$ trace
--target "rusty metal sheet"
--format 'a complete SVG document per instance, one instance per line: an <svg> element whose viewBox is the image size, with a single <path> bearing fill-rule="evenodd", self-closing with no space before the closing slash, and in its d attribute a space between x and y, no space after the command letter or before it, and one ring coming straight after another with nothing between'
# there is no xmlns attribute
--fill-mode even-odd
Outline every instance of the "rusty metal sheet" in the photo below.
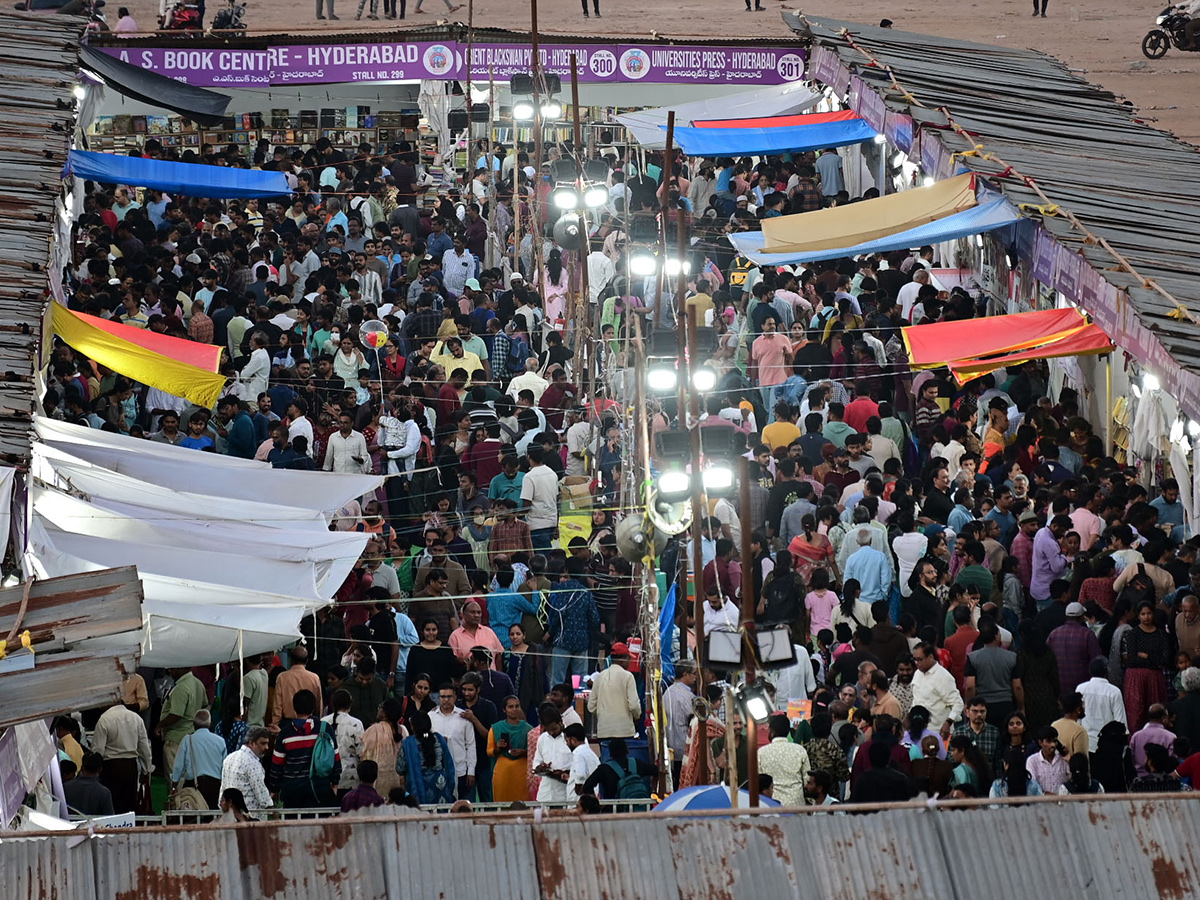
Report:
<svg viewBox="0 0 1200 900"><path fill-rule="evenodd" d="M786 828L796 817L784 815L746 818L687 820L664 823L671 838L671 854L679 887L679 898L707 897L713 900L751 900L755 898L816 897L808 892L807 877L798 879Z"/></svg>
<svg viewBox="0 0 1200 900"><path fill-rule="evenodd" d="M396 876L389 881L401 893L391 895L397 900L451 900L455 898L498 898L502 900L537 900L541 895L538 888L533 842L530 834L531 812L518 821L492 816L476 818L441 815L410 818L397 823L397 850L391 851L397 865Z"/></svg>
<svg viewBox="0 0 1200 900"><path fill-rule="evenodd" d="M0 870L4 883L3 896L15 900L90 900L96 896L91 849L86 844L69 848L67 839L60 836L44 837L6 837L0 845Z"/></svg>
<svg viewBox="0 0 1200 900"><path fill-rule="evenodd" d="M94 856L96 898L104 897L110 900L149 900L156 898L175 900L210 900L243 896L238 859L238 842L232 828L178 828L169 830L127 829L110 831L87 842Z"/></svg>
<svg viewBox="0 0 1200 900"><path fill-rule="evenodd" d="M670 864L678 850L671 836L671 826L663 822L629 817L594 816L575 819L555 819L531 828L541 896L547 900L602 900L637 897L675 898L685 896L676 878L676 867Z"/></svg>
<svg viewBox="0 0 1200 900"><path fill-rule="evenodd" d="M947 898L956 896L945 860L946 848L939 839L935 824L938 813L925 809L907 808L867 814L805 814L783 820L787 836L798 857L796 863L808 885L809 896L823 900L886 900L890 898L921 897ZM949 852L963 852L959 842Z"/></svg>

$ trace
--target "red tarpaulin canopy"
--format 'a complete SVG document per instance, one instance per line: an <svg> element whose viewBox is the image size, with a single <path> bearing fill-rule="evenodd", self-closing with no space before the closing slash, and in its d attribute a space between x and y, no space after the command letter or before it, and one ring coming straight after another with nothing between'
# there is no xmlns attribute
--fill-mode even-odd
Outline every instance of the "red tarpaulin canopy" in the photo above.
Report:
<svg viewBox="0 0 1200 900"><path fill-rule="evenodd" d="M1076 331L1087 324L1086 318L1075 309L1050 310L907 327L902 330L911 368L916 369L936 368L954 361L974 361L981 357L1010 353L1042 345Z"/></svg>
<svg viewBox="0 0 1200 900"><path fill-rule="evenodd" d="M997 369L1030 360L1072 356L1099 355L1111 352L1114 348L1113 343L1098 325L1090 324L1040 346L995 357L984 359L958 360L948 364L958 383L963 384Z"/></svg>
<svg viewBox="0 0 1200 900"><path fill-rule="evenodd" d="M82 313L74 314L89 325L143 348L183 363L215 373L219 372L222 347L178 338Z"/></svg>
<svg viewBox="0 0 1200 900"><path fill-rule="evenodd" d="M800 114L784 116L738 119L714 120L695 120L692 125L699 128L758 128L791 127L856 120L861 117L850 109L836 112Z"/></svg>

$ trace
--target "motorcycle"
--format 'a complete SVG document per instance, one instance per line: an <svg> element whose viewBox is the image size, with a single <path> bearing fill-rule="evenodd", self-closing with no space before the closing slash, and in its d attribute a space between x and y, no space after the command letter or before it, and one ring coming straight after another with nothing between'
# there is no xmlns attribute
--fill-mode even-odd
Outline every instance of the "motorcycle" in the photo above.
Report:
<svg viewBox="0 0 1200 900"><path fill-rule="evenodd" d="M246 3L239 3L234 0L229 0L227 7L218 11L215 15L209 33L219 32L224 35L239 36L244 36L247 29L245 21Z"/></svg>
<svg viewBox="0 0 1200 900"><path fill-rule="evenodd" d="M1155 60L1163 58L1172 44L1177 50L1193 52L1200 48L1189 44L1185 30L1192 17L1179 6L1172 6L1163 10L1156 19L1156 27L1145 36L1142 42L1142 52L1148 59Z"/></svg>
<svg viewBox="0 0 1200 900"><path fill-rule="evenodd" d="M184 0L178 0L167 10L162 23L162 30L197 31L202 30L202 15L198 5Z"/></svg>

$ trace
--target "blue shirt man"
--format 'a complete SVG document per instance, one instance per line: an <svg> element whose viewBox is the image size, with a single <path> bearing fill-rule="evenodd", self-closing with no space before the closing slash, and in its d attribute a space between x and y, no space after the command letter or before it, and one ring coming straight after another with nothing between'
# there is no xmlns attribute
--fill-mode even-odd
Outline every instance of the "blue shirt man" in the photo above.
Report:
<svg viewBox="0 0 1200 900"><path fill-rule="evenodd" d="M886 557L882 552L870 546L871 536L869 528L862 528L852 537L848 535L846 539L859 540L860 546L848 559L845 570L845 580L856 579L861 587L860 599L867 604L880 600L885 600L889 597L892 581L891 571Z"/></svg>
<svg viewBox="0 0 1200 900"><path fill-rule="evenodd" d="M194 718L195 731L183 739L176 757L171 775L172 782L176 784L185 780L193 780L205 775L220 781L226 752L225 739L211 731L211 715L208 710L199 710Z"/></svg>
<svg viewBox="0 0 1200 900"><path fill-rule="evenodd" d="M488 498L493 504L500 499L510 500L519 506L521 502L521 494L524 476L517 468L517 461L515 456L505 456L503 471L493 477L488 489Z"/></svg>

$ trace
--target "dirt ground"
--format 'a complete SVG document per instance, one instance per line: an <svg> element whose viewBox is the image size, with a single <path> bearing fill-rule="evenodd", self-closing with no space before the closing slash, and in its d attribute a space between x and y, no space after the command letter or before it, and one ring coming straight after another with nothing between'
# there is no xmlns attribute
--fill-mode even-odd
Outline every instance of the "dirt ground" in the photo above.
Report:
<svg viewBox="0 0 1200 900"><path fill-rule="evenodd" d="M804 6L784 0L763 0L766 12L745 12L743 0L668 0L648 6L638 0L601 0L602 18L583 19L578 0L543 0L539 5L539 30L546 33L625 37L659 35L787 39L791 34L778 15L786 9L874 24L884 17L894 20L894 28L1001 45L1035 48L1058 56L1088 79L1135 103L1146 121L1194 143L1200 143L1200 80L1200 56L1171 49L1164 59L1151 63L1141 55L1140 42L1167 1L1094 0L1090 8L1078 0L1050 0L1046 19L1031 17L1032 0L962 0L956 3L934 0L894 4L849 0L816 0ZM311 33L332 30L362 32L402 25L429 25L444 17L467 22L467 5L450 15L443 0L424 0L425 13L414 15L415 0L408 0L407 22L354 21L355 0L338 0L339 22L317 22L313 0L249 0L248 21L253 31ZM475 0L473 14L476 25L521 29L529 29L529 0ZM153 27L158 0L126 0L141 27ZM208 0L209 17L221 0Z"/></svg>

